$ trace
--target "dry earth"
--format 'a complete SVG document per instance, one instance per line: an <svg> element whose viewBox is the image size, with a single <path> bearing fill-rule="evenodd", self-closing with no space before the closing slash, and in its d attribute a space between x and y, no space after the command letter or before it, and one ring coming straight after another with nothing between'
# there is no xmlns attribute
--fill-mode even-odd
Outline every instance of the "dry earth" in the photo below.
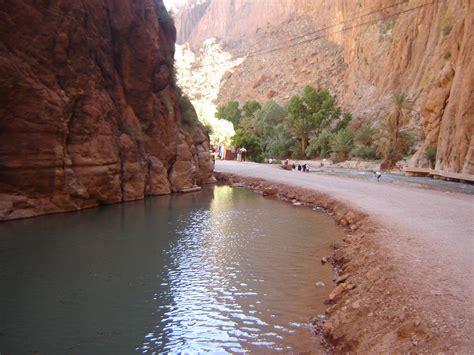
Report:
<svg viewBox="0 0 474 355"><path fill-rule="evenodd" d="M278 194L280 198L321 207L333 214L337 221L347 227L347 236L332 258L341 279L328 300L328 318L322 325L322 331L336 351L402 351L428 352L441 351L468 353L474 349L474 342L471 336L474 332L473 309L474 282L473 277L474 196L465 194L422 189L414 187L364 181L313 173L307 174L283 170L276 166L250 163L226 162L216 162L216 171L219 178L230 183L239 183L267 194Z"/></svg>

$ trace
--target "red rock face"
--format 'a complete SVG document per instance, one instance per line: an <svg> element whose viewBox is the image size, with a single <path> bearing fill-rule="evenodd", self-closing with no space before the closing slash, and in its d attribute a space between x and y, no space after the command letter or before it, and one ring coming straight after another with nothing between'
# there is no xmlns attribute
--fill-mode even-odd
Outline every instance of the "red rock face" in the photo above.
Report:
<svg viewBox="0 0 474 355"><path fill-rule="evenodd" d="M209 139L202 125L196 122L185 124L181 122L180 95L172 77L175 34L174 26L167 20L167 14L161 0L90 0L86 1L62 0L53 1L7 0L2 2L0 42L0 220L27 217L41 214L76 210L92 206L142 198L147 195L164 194L213 180L212 167L209 157Z"/></svg>

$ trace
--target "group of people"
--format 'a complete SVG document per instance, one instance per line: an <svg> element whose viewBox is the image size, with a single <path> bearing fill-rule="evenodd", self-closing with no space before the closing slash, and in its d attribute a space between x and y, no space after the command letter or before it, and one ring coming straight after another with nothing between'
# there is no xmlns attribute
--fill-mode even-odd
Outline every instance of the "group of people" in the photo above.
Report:
<svg viewBox="0 0 474 355"><path fill-rule="evenodd" d="M239 161L246 161L247 157L247 148L243 147L236 149L233 147L226 148L224 145L211 146L210 150L211 158L215 161L216 159L223 160L232 160L236 159Z"/></svg>
<svg viewBox="0 0 474 355"><path fill-rule="evenodd" d="M290 165L288 159L286 159L283 164L283 168L287 170L293 170L297 170L301 172L309 172L310 170L309 166L305 163L296 165L297 164L293 163Z"/></svg>

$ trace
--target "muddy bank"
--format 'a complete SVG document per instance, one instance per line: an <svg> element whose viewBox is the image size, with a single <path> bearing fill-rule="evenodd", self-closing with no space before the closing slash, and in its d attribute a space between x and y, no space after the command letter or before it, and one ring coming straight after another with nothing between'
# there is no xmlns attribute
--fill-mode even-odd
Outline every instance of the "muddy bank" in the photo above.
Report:
<svg viewBox="0 0 474 355"><path fill-rule="evenodd" d="M436 319L436 309L431 305L423 304L423 298L416 286L416 282L406 282L406 278L402 277L403 270L384 245L384 236L390 232L368 215L327 195L310 189L298 188L257 178L242 177L227 173L215 173L220 182L253 190L266 196L274 196L298 205L306 205L320 208L332 215L345 230L346 234L337 249L328 259L334 266L337 272L334 288L327 301L326 320L318 325L325 339L335 352L355 351L360 352L387 352L462 351L465 347L445 322Z"/></svg>

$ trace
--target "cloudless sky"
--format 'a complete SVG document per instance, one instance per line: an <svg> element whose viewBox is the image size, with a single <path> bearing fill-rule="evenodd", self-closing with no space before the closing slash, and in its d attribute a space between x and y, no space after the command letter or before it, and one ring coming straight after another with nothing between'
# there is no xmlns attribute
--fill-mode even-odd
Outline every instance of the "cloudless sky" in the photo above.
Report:
<svg viewBox="0 0 474 355"><path fill-rule="evenodd" d="M184 2L186 0L164 0L164 3L167 9L169 10L172 6L180 4Z"/></svg>

